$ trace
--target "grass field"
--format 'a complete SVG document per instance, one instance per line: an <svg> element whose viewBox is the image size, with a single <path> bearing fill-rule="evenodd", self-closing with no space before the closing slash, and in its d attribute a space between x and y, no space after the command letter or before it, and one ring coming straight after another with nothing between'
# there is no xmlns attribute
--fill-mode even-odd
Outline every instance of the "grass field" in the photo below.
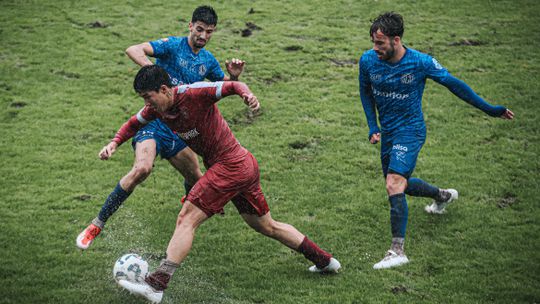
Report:
<svg viewBox="0 0 540 304"><path fill-rule="evenodd" d="M249 230L232 206L227 206L225 216L212 218L198 230L193 251L175 275L162 303L540 303L540 215L537 195L540 166L540 130L538 104L540 76L540 2L532 0L394 1L379 0L303 1L210 1L220 16L218 28L207 48L222 62L234 56L248 61L242 80L249 84L263 105L262 115L251 119L239 98L227 98L219 106L241 143L259 159L262 185L274 217L294 225L342 261L343 271L333 277L307 273L308 262L300 255ZM124 121L143 105L132 89L132 80L138 68L123 52L130 45L172 35L186 35L188 22L199 1L124 1L1 1L0 20L0 128L0 154L4 164L0 168L0 303L144 303L116 286L111 274L115 259L130 251L142 254L154 268L163 256L178 213L183 180L166 161L157 161L152 176L141 185L110 221L93 246L84 253L75 247L75 238L94 216L119 179L131 168L133 153L128 143L108 162L99 161L97 154ZM431 216L422 211L427 199L409 198L409 222L406 248L412 263L394 270L374 271L371 266L382 257L390 242L389 209L379 162L379 147L368 144L366 122L358 96L357 61L362 52L371 48L368 32L371 19L387 9L403 13L406 23L405 44L433 55L446 67L492 103L506 105L517 114L513 122L488 117L429 80L423 97L428 136L414 175L441 186L458 188L461 197L445 216ZM258 26L249 37L241 37L248 21Z"/></svg>

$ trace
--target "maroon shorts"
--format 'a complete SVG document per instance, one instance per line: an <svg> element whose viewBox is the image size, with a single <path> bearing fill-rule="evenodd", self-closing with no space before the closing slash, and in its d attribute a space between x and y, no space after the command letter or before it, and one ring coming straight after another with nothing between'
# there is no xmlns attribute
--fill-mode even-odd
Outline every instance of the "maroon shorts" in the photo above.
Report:
<svg viewBox="0 0 540 304"><path fill-rule="evenodd" d="M219 162L211 166L197 183L193 187L186 198L210 217L217 213L223 213L223 208L231 199L240 213L253 214L260 216L266 214L269 210L267 203L261 189L259 179L260 175L257 161L251 153L247 151L247 155L238 160L232 160Z"/></svg>

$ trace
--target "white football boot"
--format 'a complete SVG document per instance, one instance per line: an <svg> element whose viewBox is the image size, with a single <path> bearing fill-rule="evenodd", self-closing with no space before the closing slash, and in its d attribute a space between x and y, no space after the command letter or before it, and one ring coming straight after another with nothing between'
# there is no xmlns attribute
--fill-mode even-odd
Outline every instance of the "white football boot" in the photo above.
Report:
<svg viewBox="0 0 540 304"><path fill-rule="evenodd" d="M431 205L427 205L425 208L425 211L432 214L443 214L445 211L446 206L452 202L453 201L458 199L458 191L454 189L444 189L443 191L449 192L450 193L450 197L445 201L440 202L436 201L433 201Z"/></svg>
<svg viewBox="0 0 540 304"><path fill-rule="evenodd" d="M126 280L119 280L118 283L120 286L127 290L131 293L145 298L152 303L160 303L162 299L163 295L163 291L156 291L149 285L145 282L140 283L136 283L130 282Z"/></svg>
<svg viewBox="0 0 540 304"><path fill-rule="evenodd" d="M376 269L384 269L399 266L408 263L409 261L406 255L404 254L398 255L395 251L391 250L388 250L385 257L379 262L375 264L374 264L373 268Z"/></svg>
<svg viewBox="0 0 540 304"><path fill-rule="evenodd" d="M337 273L341 267L341 266L340 262L336 259L332 257L330 260L330 262L326 267L322 268L318 268L318 267L314 265L308 268L310 272L319 273Z"/></svg>

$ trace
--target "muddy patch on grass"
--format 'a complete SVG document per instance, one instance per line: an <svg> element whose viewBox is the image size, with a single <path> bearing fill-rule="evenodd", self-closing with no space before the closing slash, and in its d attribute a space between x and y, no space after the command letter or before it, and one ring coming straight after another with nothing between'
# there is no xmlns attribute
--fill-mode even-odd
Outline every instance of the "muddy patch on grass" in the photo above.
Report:
<svg viewBox="0 0 540 304"><path fill-rule="evenodd" d="M497 206L497 207L501 208L501 209L509 207L518 203L518 199L516 195L508 192L503 195L503 197L498 201Z"/></svg>
<svg viewBox="0 0 540 304"><path fill-rule="evenodd" d="M80 201L87 201L92 199L92 196L88 194L81 194L83 195L78 195L72 198Z"/></svg>
<svg viewBox="0 0 540 304"><path fill-rule="evenodd" d="M487 44L488 43L480 40L470 39L465 39L467 38L459 40L460 41L450 43L449 46L478 46Z"/></svg>
<svg viewBox="0 0 540 304"><path fill-rule="evenodd" d="M97 20L93 22L87 24L88 27L93 28L105 28L109 26L104 22Z"/></svg>
<svg viewBox="0 0 540 304"><path fill-rule="evenodd" d="M10 107L15 108L22 108L28 105L27 104L26 102L12 102L10 105Z"/></svg>
<svg viewBox="0 0 540 304"><path fill-rule="evenodd" d="M357 62L357 60L355 59L348 59L342 60L334 58L329 58L330 62L337 66L341 67L344 66L351 66L356 64Z"/></svg>

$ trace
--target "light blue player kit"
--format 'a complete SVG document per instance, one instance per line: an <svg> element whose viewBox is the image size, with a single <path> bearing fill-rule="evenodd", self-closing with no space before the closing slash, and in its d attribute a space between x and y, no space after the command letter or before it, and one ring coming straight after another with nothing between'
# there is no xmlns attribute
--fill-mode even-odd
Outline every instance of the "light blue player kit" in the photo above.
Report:
<svg viewBox="0 0 540 304"><path fill-rule="evenodd" d="M196 55L192 50L188 43L188 37L170 37L149 42L153 49L156 64L164 68L170 76L171 80L173 86L184 84L189 84L207 79L211 81L221 81L224 77L224 73L215 57L208 51L203 48ZM133 148L137 142L141 142L148 139L154 139L156 142L156 154L160 154L162 158L170 158L186 147L185 143L161 121L158 119L151 122L140 130L134 137L132 142Z"/></svg>
<svg viewBox="0 0 540 304"><path fill-rule="evenodd" d="M360 96L369 127L369 137L375 133L381 133L381 159L383 172L385 177L390 172L409 178L414 170L417 157L426 139L426 129L422 109L422 97L427 77L430 78L446 87L456 95L467 102L492 116L501 116L507 108L488 104L463 82L453 76L431 56L406 47L406 52L399 62L392 63L379 59L376 52L372 50L367 51L360 57L359 70ZM377 111L381 129L377 126Z"/></svg>

